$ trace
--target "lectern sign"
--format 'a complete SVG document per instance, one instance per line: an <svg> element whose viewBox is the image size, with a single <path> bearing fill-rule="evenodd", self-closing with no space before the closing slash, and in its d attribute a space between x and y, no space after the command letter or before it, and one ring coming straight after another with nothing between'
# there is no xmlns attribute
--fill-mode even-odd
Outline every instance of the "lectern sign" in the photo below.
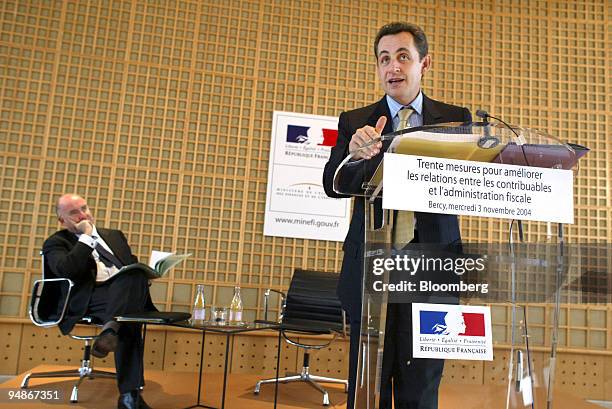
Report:
<svg viewBox="0 0 612 409"><path fill-rule="evenodd" d="M386 153L384 160L383 187L384 185L383 208L433 213L439 213L564 223L569 224L573 223L573 175L571 170L540 168L407 155Z"/></svg>
<svg viewBox="0 0 612 409"><path fill-rule="evenodd" d="M420 358L452 359L493 361L493 354L490 307L486 306L478 306L413 303L412 310L413 334L418 334L413 339L413 357Z"/></svg>

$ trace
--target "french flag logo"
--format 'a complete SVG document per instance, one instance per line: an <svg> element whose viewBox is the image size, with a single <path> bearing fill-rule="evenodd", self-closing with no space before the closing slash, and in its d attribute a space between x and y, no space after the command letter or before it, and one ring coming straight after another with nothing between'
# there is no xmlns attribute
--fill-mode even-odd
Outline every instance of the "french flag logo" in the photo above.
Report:
<svg viewBox="0 0 612 409"><path fill-rule="evenodd" d="M291 125L287 125L287 134L286 141L289 143L296 143L322 146L335 147L338 136L338 131L334 129L329 129L314 127Z"/></svg>
<svg viewBox="0 0 612 409"><path fill-rule="evenodd" d="M485 318L483 313L471 313L463 312L458 309L449 311L436 311L420 310L420 334L425 335L443 335L476 336L485 337Z"/></svg>

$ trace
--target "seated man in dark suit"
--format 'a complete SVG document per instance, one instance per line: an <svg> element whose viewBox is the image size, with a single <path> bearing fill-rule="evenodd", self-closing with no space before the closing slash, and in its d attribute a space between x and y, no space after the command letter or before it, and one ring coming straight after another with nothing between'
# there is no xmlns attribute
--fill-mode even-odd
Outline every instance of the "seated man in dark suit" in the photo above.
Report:
<svg viewBox="0 0 612 409"><path fill-rule="evenodd" d="M133 254L122 231L98 228L94 224L94 219L86 202L82 197L74 194L65 194L58 199L56 210L59 221L64 228L50 236L43 244L46 275L69 278L74 282L74 286L64 320L60 324L60 330L65 334L69 333L76 323L86 314L95 318L104 324L100 335L93 344L92 354L97 357L104 357L110 352L114 352L118 386L120 393L118 409L149 408L140 395L140 388L143 384L143 343L140 324L121 324L115 321L113 317L127 313L135 313L147 310L155 310L150 297L148 280L144 273L134 272L115 275L122 266L137 262L137 257Z"/></svg>

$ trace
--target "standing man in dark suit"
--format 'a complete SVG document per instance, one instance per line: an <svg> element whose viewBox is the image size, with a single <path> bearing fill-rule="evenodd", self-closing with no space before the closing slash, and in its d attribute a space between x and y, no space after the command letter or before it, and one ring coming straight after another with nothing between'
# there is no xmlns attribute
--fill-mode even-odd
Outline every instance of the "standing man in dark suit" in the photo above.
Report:
<svg viewBox="0 0 612 409"><path fill-rule="evenodd" d="M325 167L323 181L326 194L331 197L351 197L336 192L333 187L333 177L342 160L350 153L355 153L352 162L372 161L365 166L361 163L348 163L346 169L350 186L341 186L341 191L358 194L362 183L370 179L390 142L373 142L382 135L400 128L399 112L403 109L410 109L414 112L408 116L409 126L417 126L456 121L460 122L471 121L471 114L466 108L450 105L430 99L421 91L421 79L431 69L431 57L428 53L427 39L421 28L412 24L394 22L381 27L375 39L374 48L378 78L386 95L379 101L364 107L341 113L338 126L339 134L337 142ZM394 399L396 408L409 409L437 409L437 392L443 368L443 360L412 359L412 337L410 325L410 305L390 304L387 317L381 385L380 408L391 408ZM352 409L354 404L360 331L363 269L365 199L356 196L350 227L343 246L344 255L338 287L338 294L344 308L350 317L351 327L349 370L349 391L347 408ZM412 242L449 244L460 240L459 224L455 215L416 213L415 237ZM378 199L375 219L380 220L382 208Z"/></svg>
<svg viewBox="0 0 612 409"><path fill-rule="evenodd" d="M74 282L74 286L64 320L60 323L60 330L65 334L69 333L76 323L86 314L95 318L104 324L100 335L95 341L92 348L92 354L97 357L104 357L110 352L114 352L118 386L120 393L118 404L119 409L149 408L140 395L139 389L143 384L143 352L144 348L140 325L131 324L123 325L115 321L113 317L127 313L134 313L155 309L150 298L148 280L144 273L137 272L115 275L122 266L138 262L137 257L133 254L122 231L98 228L94 224L94 219L86 202L82 197L72 194L65 194L58 199L56 209L58 220L64 228L50 236L43 244L44 266L47 277L54 276L68 278Z"/></svg>

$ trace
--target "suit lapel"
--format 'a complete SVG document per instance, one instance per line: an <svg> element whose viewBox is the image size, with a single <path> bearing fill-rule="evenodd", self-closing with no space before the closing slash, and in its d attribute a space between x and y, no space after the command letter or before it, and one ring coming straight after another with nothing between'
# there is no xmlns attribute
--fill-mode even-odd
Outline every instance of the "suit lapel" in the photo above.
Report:
<svg viewBox="0 0 612 409"><path fill-rule="evenodd" d="M65 240L66 240L73 246L77 244L78 240L77 236L73 233L67 230L67 229L63 229L59 231Z"/></svg>
<svg viewBox="0 0 612 409"><path fill-rule="evenodd" d="M423 93L423 125L430 125L438 123L443 122L443 117L435 105L434 102Z"/></svg>
<svg viewBox="0 0 612 409"><path fill-rule="evenodd" d="M383 134L392 132L393 128L389 110L385 97L383 97L377 104L371 114L366 123L374 127L376 123L381 116L387 116L387 122L383 130Z"/></svg>
<svg viewBox="0 0 612 409"><path fill-rule="evenodd" d="M372 113L368 119L367 124L375 127L376 123L381 116L387 116L387 121L383 130L382 134L384 135L393 132L393 123L386 100L385 95L378 103ZM391 142L392 141L384 141L382 151L386 151Z"/></svg>
<svg viewBox="0 0 612 409"><path fill-rule="evenodd" d="M62 229L59 233L63 239L64 239L70 244L71 248L77 245L78 241L78 237L73 233L66 229ZM88 261L91 273L94 278L96 274L96 266L95 261L92 255L89 255L89 261ZM46 261L45 264L46 266Z"/></svg>

